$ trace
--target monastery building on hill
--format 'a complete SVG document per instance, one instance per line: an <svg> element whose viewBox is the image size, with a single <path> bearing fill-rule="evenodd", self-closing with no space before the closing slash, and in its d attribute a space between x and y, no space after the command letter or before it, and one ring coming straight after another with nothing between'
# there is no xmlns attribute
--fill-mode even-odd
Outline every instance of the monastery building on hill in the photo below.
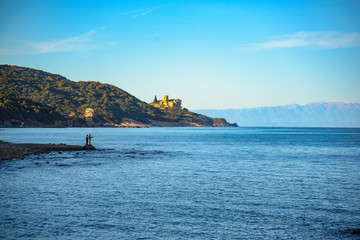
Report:
<svg viewBox="0 0 360 240"><path fill-rule="evenodd" d="M176 108L181 109L181 104L182 100L180 99L169 99L168 95L164 95L164 96L163 100L158 101L156 95L152 103L149 104L151 105L158 108Z"/></svg>

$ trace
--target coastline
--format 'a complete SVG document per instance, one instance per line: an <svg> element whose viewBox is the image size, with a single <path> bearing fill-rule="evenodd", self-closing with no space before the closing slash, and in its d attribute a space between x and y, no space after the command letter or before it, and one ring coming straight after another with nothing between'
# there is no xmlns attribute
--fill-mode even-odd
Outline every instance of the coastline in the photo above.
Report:
<svg viewBox="0 0 360 240"><path fill-rule="evenodd" d="M72 151L93 150L97 149L91 145L83 146L76 145L56 144L47 144L25 143L13 143L7 142L0 140L0 161L13 159L17 158L21 158L27 156L35 154L39 154L48 153L54 151Z"/></svg>

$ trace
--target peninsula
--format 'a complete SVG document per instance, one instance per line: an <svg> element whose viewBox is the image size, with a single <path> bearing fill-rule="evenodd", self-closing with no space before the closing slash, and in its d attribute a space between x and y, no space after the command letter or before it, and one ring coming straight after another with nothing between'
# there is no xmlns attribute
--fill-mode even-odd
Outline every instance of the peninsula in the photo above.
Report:
<svg viewBox="0 0 360 240"><path fill-rule="evenodd" d="M213 118L192 112L182 107L180 99L168 99L166 94L164 101L158 101L148 104L125 91L115 86L92 81L72 81L60 75L29 68L9 65L0 65L0 125L7 126L50 127L86 127L90 126L121 127L151 127L155 126L164 127L197 127L238 126L228 123L224 118Z"/></svg>

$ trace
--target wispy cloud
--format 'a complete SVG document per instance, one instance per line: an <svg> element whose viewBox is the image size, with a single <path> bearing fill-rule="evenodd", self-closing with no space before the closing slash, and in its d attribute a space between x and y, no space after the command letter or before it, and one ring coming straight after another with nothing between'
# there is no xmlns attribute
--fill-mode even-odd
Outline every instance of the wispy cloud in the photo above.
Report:
<svg viewBox="0 0 360 240"><path fill-rule="evenodd" d="M72 37L66 39L36 42L31 42L27 41L17 42L10 41L9 43L4 43L2 48L0 48L0 55L8 55L31 54L42 54L47 53L66 52L70 52L86 50L94 49L102 47L105 45L110 45L115 46L114 42L111 42L111 44L105 43L102 44L96 41L95 35L100 31L104 30L107 27L105 26L100 27L100 28Z"/></svg>
<svg viewBox="0 0 360 240"><path fill-rule="evenodd" d="M240 48L243 50L247 50L258 51L270 49L288 48L303 47L311 47L332 49L341 48L360 47L360 32L354 32L348 33L332 31L319 31L317 32L299 32L294 34L290 34L284 35L278 37L274 40L261 43L252 44L248 45L244 45Z"/></svg>
<svg viewBox="0 0 360 240"><path fill-rule="evenodd" d="M125 15L129 15L131 19L132 18L136 18L142 16L144 16L164 6L157 6L155 7L142 9L126 12L122 13Z"/></svg>
<svg viewBox="0 0 360 240"><path fill-rule="evenodd" d="M36 52L42 53L57 52L69 52L77 50L80 50L87 46L88 47L85 43L91 42L91 38L95 33L96 35L96 30L92 30L92 31L87 32L78 36L77 36L62 40L57 40L42 42L28 42L24 44L31 48Z"/></svg>

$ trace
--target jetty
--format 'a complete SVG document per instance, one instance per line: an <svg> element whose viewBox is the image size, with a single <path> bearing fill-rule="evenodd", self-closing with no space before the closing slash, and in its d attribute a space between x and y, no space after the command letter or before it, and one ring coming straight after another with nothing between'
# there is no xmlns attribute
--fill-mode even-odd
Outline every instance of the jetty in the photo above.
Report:
<svg viewBox="0 0 360 240"><path fill-rule="evenodd" d="M8 160L16 158L21 158L30 155L47 153L55 151L77 151L92 150L96 150L95 146L89 145L82 146L76 145L67 145L62 143L60 144L47 144L25 143L13 143L2 141L0 139L0 161L4 160Z"/></svg>

